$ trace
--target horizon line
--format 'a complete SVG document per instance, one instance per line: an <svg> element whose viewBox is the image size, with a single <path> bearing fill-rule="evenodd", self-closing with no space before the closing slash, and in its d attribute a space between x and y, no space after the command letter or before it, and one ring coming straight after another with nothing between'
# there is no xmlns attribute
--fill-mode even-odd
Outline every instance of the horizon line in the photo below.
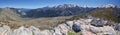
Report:
<svg viewBox="0 0 120 35"><path fill-rule="evenodd" d="M40 8L49 7L53 7L61 5L66 5L64 4L59 4L57 5L53 5L49 6L51 5L44 6L40 7L42 6L38 7L31 8L29 7L30 8L26 7L16 7L10 6L0 7L1 8L8 8L6 7L13 8L21 8L32 9ZM70 5L74 5L82 7L90 7L94 8L101 7L104 5L108 5L106 4L105 4L98 6L94 6L84 5L76 4L72 4ZM112 4L115 5L117 4ZM120 5L116 5L119 6L120 6Z"/></svg>

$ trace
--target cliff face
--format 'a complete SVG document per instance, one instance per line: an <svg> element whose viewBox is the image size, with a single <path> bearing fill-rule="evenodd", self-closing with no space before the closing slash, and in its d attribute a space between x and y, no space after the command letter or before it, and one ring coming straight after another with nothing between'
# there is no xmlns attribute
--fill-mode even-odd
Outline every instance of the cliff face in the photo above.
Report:
<svg viewBox="0 0 120 35"><path fill-rule="evenodd" d="M57 25L59 26L54 27L54 29L50 30L45 29L47 30L40 30L39 28L32 26L25 28L27 27L22 26L17 29L12 29L8 26L10 25L4 25L4 22L3 24L2 21L0 25L3 25L3 26L0 27L0 35L120 35L120 29L119 31L120 27L120 24L115 23L113 22L107 21L97 18L91 18L87 19L81 19L77 20L67 21L64 23Z"/></svg>

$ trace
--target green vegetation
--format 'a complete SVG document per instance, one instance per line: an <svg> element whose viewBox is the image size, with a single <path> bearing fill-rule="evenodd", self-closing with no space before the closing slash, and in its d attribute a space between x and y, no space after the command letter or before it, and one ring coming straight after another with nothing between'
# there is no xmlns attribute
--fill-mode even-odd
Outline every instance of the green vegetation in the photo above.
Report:
<svg viewBox="0 0 120 35"><path fill-rule="evenodd" d="M120 18L119 18L113 14L116 12L111 8L100 8L102 9L97 9L89 13L90 14L94 17L101 18L105 20L113 21L116 22L120 22Z"/></svg>
<svg viewBox="0 0 120 35"><path fill-rule="evenodd" d="M71 31L68 31L68 35L73 35L75 34Z"/></svg>
<svg viewBox="0 0 120 35"><path fill-rule="evenodd" d="M75 33L74 31L70 30L68 31L68 35L82 35L82 32L79 32Z"/></svg>
<svg viewBox="0 0 120 35"><path fill-rule="evenodd" d="M120 18L119 18L113 13L117 13L114 11L117 11L112 9L112 8L98 8L100 9L96 9L92 11L87 13L78 15L75 16L70 19L67 20L73 20L77 19L84 18L83 16L85 16L85 14L87 14L97 18L100 18L105 20L112 21L120 23Z"/></svg>

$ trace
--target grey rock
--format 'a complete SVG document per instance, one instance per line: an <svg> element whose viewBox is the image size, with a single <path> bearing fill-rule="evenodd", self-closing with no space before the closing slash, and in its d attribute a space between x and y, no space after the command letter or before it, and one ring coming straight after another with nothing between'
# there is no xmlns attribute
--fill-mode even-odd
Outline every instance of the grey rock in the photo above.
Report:
<svg viewBox="0 0 120 35"><path fill-rule="evenodd" d="M72 26L74 22L75 21L67 21L65 24L71 28L72 28Z"/></svg>
<svg viewBox="0 0 120 35"><path fill-rule="evenodd" d="M105 27L92 27L90 28L91 32L96 33L94 34L98 33L101 33L111 35L116 35L116 33L113 27L107 26L103 26Z"/></svg>
<svg viewBox="0 0 120 35"><path fill-rule="evenodd" d="M98 27L103 27L106 23L105 24L104 20L100 19L94 19L91 21L91 25Z"/></svg>
<svg viewBox="0 0 120 35"><path fill-rule="evenodd" d="M115 27L116 30L119 31L120 31L120 24L117 24Z"/></svg>
<svg viewBox="0 0 120 35"><path fill-rule="evenodd" d="M29 30L33 32L31 33L34 35L40 35L40 29L33 26L31 26L30 25Z"/></svg>
<svg viewBox="0 0 120 35"><path fill-rule="evenodd" d="M76 33L81 31L81 27L78 25L77 24L73 24L72 28L75 33L76 31Z"/></svg>
<svg viewBox="0 0 120 35"><path fill-rule="evenodd" d="M111 26L115 26L119 23L111 22L113 21L109 21L105 24Z"/></svg>
<svg viewBox="0 0 120 35"><path fill-rule="evenodd" d="M54 34L52 35L67 35L67 33L70 28L67 28L69 27L65 24L61 24L59 25L57 26L59 27L55 27L54 30Z"/></svg>
<svg viewBox="0 0 120 35"><path fill-rule="evenodd" d="M23 26L18 29L12 30L14 31L10 34L13 35L33 35L33 32L27 28L26 28Z"/></svg>
<svg viewBox="0 0 120 35"><path fill-rule="evenodd" d="M11 30L9 26L5 25L2 26L4 27L0 27L0 35L9 35Z"/></svg>
<svg viewBox="0 0 120 35"><path fill-rule="evenodd" d="M42 35L53 35L53 33L49 30L44 30L39 33Z"/></svg>
<svg viewBox="0 0 120 35"><path fill-rule="evenodd" d="M56 27L54 29L54 35L62 35L60 31L60 28Z"/></svg>

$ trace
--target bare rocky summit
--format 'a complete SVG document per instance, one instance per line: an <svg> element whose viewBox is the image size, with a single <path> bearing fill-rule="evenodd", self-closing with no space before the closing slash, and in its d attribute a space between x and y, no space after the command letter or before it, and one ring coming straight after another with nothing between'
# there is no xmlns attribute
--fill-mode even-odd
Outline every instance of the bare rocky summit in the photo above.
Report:
<svg viewBox="0 0 120 35"><path fill-rule="evenodd" d="M4 23L2 27L0 27L0 35L71 35L69 34L78 35L120 35L120 30L119 32L120 26L120 24L115 23L113 23L117 25L113 26L115 25L106 25L108 24L106 23L110 21L107 21L97 18L96 19L90 18L92 19L88 18L90 19L81 19L77 20L67 21L64 23L59 24L58 26L54 27L54 29L50 30L49 29L41 30L38 28L33 26L27 27L22 26L16 29L11 29L8 25L4 25ZM95 20L97 21L94 21Z"/></svg>

